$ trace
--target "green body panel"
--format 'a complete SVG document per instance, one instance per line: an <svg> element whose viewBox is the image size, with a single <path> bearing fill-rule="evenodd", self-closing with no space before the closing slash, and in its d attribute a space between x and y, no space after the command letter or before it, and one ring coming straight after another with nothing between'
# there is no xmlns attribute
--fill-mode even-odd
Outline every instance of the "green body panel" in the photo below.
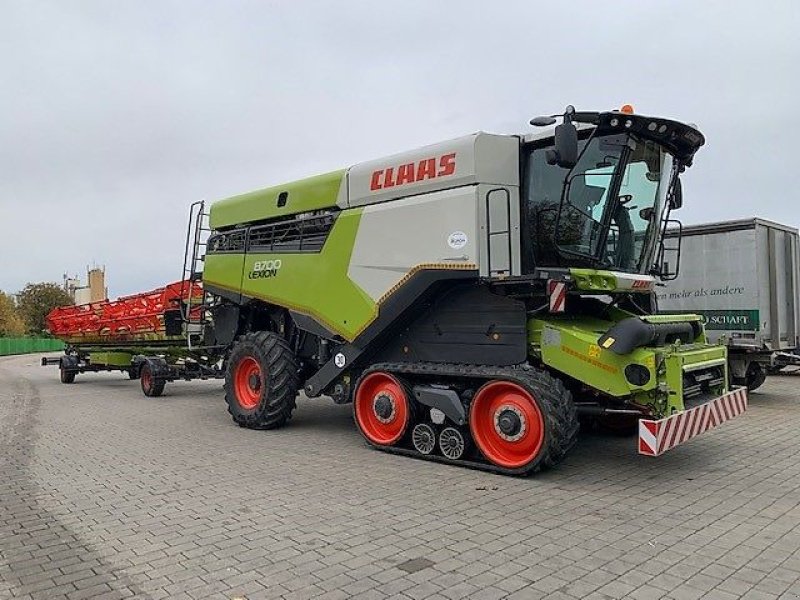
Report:
<svg viewBox="0 0 800 600"><path fill-rule="evenodd" d="M312 317L333 332L351 342L378 314L378 307L375 301L348 277L348 268L358 229L362 210L353 209L340 213L320 253L212 254L206 256L203 279L205 283L292 309ZM255 269L256 263L270 263L274 268L280 262L279 267L260 271Z"/></svg>
<svg viewBox="0 0 800 600"><path fill-rule="evenodd" d="M212 284L225 289L240 293L242 278L245 254L235 253L209 253L205 255L203 271L203 284Z"/></svg>
<svg viewBox="0 0 800 600"><path fill-rule="evenodd" d="M591 291L612 292L617 289L617 279L614 273L610 271L597 270L582 268L570 268L569 271L575 283L577 289L584 291Z"/></svg>
<svg viewBox="0 0 800 600"><path fill-rule="evenodd" d="M682 392L684 371L699 367L724 366L727 359L726 347L705 345L705 334L700 334L693 344L638 348L629 354L620 356L599 346L596 341L616 322L587 316L554 316L531 318L528 323L528 336L531 354L548 366L575 379L592 388L613 397L647 407L654 417L661 418L685 409ZM630 363L644 366L650 374L649 382L642 386L636 386L627 381L624 371ZM688 315L677 315L672 319L667 315L658 315L658 322L685 321ZM724 386L718 392L723 393L728 389ZM627 317L631 314L617 311Z"/></svg>
<svg viewBox="0 0 800 600"><path fill-rule="evenodd" d="M223 228L245 223L327 208L336 205L339 192L344 182L345 171L341 170L285 184L255 191L218 201L210 207L209 224L212 229ZM287 193L286 205L278 207L278 196L283 192Z"/></svg>
<svg viewBox="0 0 800 600"><path fill-rule="evenodd" d="M530 319L528 324L529 342L540 352L542 361L553 368L585 383L598 390L615 397L629 396L633 393L655 389L656 385L654 354L646 349L640 348L628 355L620 356L608 350L602 349L597 343L600 336L612 326L612 322L585 316L573 317L554 317L545 319L539 318ZM632 386L626 381L623 373L625 366L633 363L640 364L648 368L651 374L650 382L643 387Z"/></svg>
<svg viewBox="0 0 800 600"><path fill-rule="evenodd" d="M96 351L88 353L91 364L124 368L131 367L133 357L139 352L127 351Z"/></svg>

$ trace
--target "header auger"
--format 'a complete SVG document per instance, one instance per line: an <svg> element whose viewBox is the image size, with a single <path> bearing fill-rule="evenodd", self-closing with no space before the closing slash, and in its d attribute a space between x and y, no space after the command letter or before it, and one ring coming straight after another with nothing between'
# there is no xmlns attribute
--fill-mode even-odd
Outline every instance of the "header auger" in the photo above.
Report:
<svg viewBox="0 0 800 600"><path fill-rule="evenodd" d="M357 427L370 445L383 450L514 474L524 474L559 463L576 441L579 417L594 418L615 429L639 425L639 452L656 455L744 411L745 393L728 388L725 348L708 344L700 318L694 315L653 315L652 290L657 280L668 276L666 255L679 249L662 243L671 212L683 203L679 178L705 140L693 125L623 112L578 112L569 106L557 127L555 117L534 118L536 133L516 136L478 133L338 171L225 199L210 206L207 241L201 237L203 206L192 212L194 247L187 280L201 279L195 268L202 253L203 318L198 321L207 361L224 363L226 401L234 422L246 427L271 430L288 422L300 390L310 397L328 395L337 403L353 403Z"/></svg>

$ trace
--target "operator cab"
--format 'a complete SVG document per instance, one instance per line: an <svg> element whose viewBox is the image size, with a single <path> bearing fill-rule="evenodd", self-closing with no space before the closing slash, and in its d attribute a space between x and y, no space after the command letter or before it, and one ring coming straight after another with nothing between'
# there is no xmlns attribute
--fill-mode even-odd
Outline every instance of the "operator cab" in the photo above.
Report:
<svg viewBox="0 0 800 600"><path fill-rule="evenodd" d="M689 166L695 152L704 142L703 135L693 127L670 120L634 115L629 112L579 113L568 107L563 124L552 130L528 136L523 140L522 159L523 271L528 274L539 268L586 268L645 275L661 274L655 260L670 210L680 205L679 173ZM556 119L545 117L532 120L533 125L551 125Z"/></svg>

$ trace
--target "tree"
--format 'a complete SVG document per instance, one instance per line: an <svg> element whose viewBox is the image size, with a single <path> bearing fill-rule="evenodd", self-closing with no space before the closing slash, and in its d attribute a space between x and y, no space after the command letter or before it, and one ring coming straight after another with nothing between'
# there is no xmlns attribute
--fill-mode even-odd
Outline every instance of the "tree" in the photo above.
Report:
<svg viewBox="0 0 800 600"><path fill-rule="evenodd" d="M17 294L17 304L19 313L25 321L29 332L36 334L40 334L46 330L46 316L53 308L75 304L68 293L56 283L28 283L23 290Z"/></svg>
<svg viewBox="0 0 800 600"><path fill-rule="evenodd" d="M0 291L0 337L18 337L24 335L26 330L25 323L19 314L16 306L12 297Z"/></svg>

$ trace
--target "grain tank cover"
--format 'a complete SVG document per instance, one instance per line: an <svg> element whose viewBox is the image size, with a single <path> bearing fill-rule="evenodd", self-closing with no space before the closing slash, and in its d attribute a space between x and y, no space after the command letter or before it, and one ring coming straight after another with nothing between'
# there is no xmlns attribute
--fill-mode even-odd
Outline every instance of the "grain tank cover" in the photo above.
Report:
<svg viewBox="0 0 800 600"><path fill-rule="evenodd" d="M210 209L209 223L212 229L222 229L244 224L283 217L293 214L313 211L336 206L340 191L344 192L343 183L345 171L337 171L320 175L239 195L215 202Z"/></svg>
<svg viewBox="0 0 800 600"><path fill-rule="evenodd" d="M348 201L351 208L439 190L481 183L514 186L519 186L519 138L481 132L384 158L355 165L348 171Z"/></svg>

